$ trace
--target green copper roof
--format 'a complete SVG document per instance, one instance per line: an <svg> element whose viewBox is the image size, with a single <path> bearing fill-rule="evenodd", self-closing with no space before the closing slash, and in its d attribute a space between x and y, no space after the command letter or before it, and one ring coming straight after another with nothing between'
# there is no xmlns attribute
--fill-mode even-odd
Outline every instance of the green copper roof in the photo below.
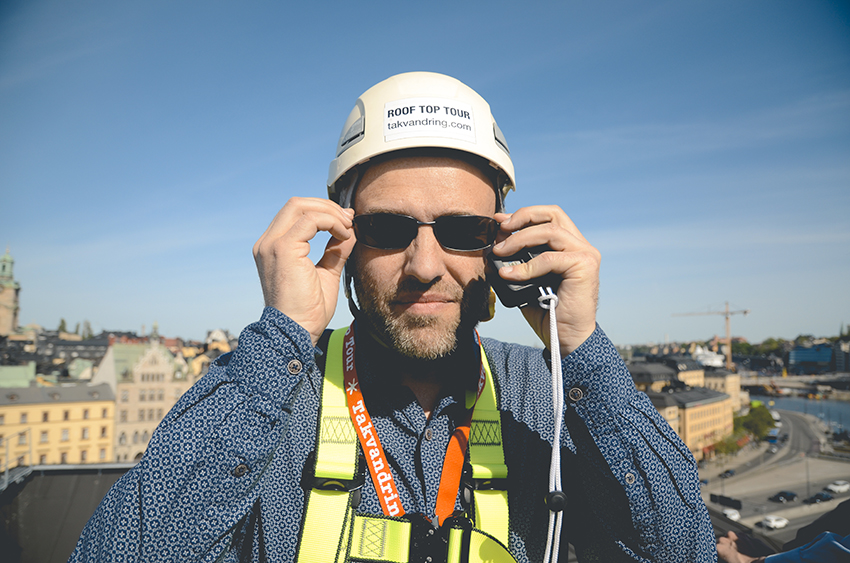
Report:
<svg viewBox="0 0 850 563"><path fill-rule="evenodd" d="M5 388L12 388L29 387L32 381L36 380L36 363L32 361L26 365L20 366L0 366L0 387Z"/></svg>
<svg viewBox="0 0 850 563"><path fill-rule="evenodd" d="M118 379L131 375L133 368L140 359L150 348L150 344L129 344L117 343L112 346L115 365L115 374ZM162 347L162 352L168 359L170 364L175 358L167 348Z"/></svg>
<svg viewBox="0 0 850 563"><path fill-rule="evenodd" d="M0 284L4 287L14 287L15 289L19 289L21 285L14 281L13 270L14 260L10 254L8 247L5 254L0 257Z"/></svg>

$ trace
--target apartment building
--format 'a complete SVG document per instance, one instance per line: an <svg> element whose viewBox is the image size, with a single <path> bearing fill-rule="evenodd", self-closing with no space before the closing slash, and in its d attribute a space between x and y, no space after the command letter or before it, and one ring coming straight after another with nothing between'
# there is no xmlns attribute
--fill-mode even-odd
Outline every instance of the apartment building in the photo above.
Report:
<svg viewBox="0 0 850 563"><path fill-rule="evenodd" d="M70 464L102 463L113 460L114 419L114 394L108 385L72 385L70 386L10 388L0 389L0 471L19 465Z"/></svg>
<svg viewBox="0 0 850 563"><path fill-rule="evenodd" d="M678 375L676 370L660 363L640 361L628 363L629 371L638 390L646 392L650 391L661 392L664 387L668 386L672 382L677 380Z"/></svg>
<svg viewBox="0 0 850 563"><path fill-rule="evenodd" d="M705 388L692 388L688 389L658 393L652 392L646 393L661 413L660 405L666 408L675 403L678 409L678 434L697 460L712 456L713 445L732 434L733 428L733 415L732 402L729 395Z"/></svg>
<svg viewBox="0 0 850 563"><path fill-rule="evenodd" d="M115 436L114 441L115 461L133 461L141 458L157 426L182 395L192 384L186 363L182 358L171 353L154 335L148 343L115 343L110 346L97 371L94 380L109 385L114 391L116 399Z"/></svg>
<svg viewBox="0 0 850 563"><path fill-rule="evenodd" d="M737 412L744 406L749 405L749 394L741 391L741 375L729 372L723 369L706 370L705 375L705 387L726 394L730 396L733 412Z"/></svg>

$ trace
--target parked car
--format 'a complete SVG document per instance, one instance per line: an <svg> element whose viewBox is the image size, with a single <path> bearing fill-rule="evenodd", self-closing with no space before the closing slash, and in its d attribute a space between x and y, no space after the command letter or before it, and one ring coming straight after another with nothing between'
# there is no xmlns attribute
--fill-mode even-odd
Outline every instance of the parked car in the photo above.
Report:
<svg viewBox="0 0 850 563"><path fill-rule="evenodd" d="M762 527L773 530L778 529L784 528L788 525L789 521L785 518L773 515L768 515L759 523Z"/></svg>
<svg viewBox="0 0 850 563"><path fill-rule="evenodd" d="M733 469L727 469L718 476L721 478L728 478L735 475L735 470Z"/></svg>
<svg viewBox="0 0 850 563"><path fill-rule="evenodd" d="M767 452L770 454L774 454L778 452L779 448L775 445L771 445Z"/></svg>
<svg viewBox="0 0 850 563"><path fill-rule="evenodd" d="M725 508L722 512L724 516L728 519L732 521L739 521L741 517L739 511L735 509L731 508Z"/></svg>
<svg viewBox="0 0 850 563"><path fill-rule="evenodd" d="M705 485L709 484L709 479L705 478L701 479L700 480L700 485Z"/></svg>
<svg viewBox="0 0 850 563"><path fill-rule="evenodd" d="M838 480L826 486L825 489L831 493L844 493L850 491L850 482L842 480Z"/></svg>
<svg viewBox="0 0 850 563"><path fill-rule="evenodd" d="M824 492L819 492L814 495L802 501L807 504L818 504L822 502L827 502L833 500L834 498L831 494Z"/></svg>
<svg viewBox="0 0 850 563"><path fill-rule="evenodd" d="M781 491L768 498L769 501L784 503L794 501L796 500L798 495L796 493L789 491Z"/></svg>

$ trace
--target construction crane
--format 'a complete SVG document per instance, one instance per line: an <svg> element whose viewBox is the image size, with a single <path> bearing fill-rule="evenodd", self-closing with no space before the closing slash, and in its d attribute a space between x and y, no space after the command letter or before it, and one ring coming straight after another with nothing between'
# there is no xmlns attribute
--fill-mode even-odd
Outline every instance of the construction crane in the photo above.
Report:
<svg viewBox="0 0 850 563"><path fill-rule="evenodd" d="M732 348L731 337L730 316L734 314L742 314L745 316L750 313L749 309L733 311L730 311L729 303L728 300L725 304L725 311L709 312L684 313L678 314L673 314L673 316L687 316L710 315L725 315L726 340L726 369L732 371L733 366L732 361Z"/></svg>

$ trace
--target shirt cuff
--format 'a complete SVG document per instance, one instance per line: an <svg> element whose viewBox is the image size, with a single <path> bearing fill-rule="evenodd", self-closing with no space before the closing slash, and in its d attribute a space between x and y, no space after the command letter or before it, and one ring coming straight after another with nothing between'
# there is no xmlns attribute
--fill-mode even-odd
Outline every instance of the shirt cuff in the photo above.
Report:
<svg viewBox="0 0 850 563"><path fill-rule="evenodd" d="M240 335L238 346L228 366L235 378L246 391L267 395L270 399L279 404L285 401L294 386L304 373L313 369L315 365L315 348L308 332L302 327L277 309L272 307L266 307L258 321L247 326Z"/></svg>
<svg viewBox="0 0 850 563"><path fill-rule="evenodd" d="M598 324L595 330L584 342L562 361L565 401L575 406L584 417L588 417L602 423L610 419L610 414L623 409L637 392L632 378L624 362L614 346Z"/></svg>

